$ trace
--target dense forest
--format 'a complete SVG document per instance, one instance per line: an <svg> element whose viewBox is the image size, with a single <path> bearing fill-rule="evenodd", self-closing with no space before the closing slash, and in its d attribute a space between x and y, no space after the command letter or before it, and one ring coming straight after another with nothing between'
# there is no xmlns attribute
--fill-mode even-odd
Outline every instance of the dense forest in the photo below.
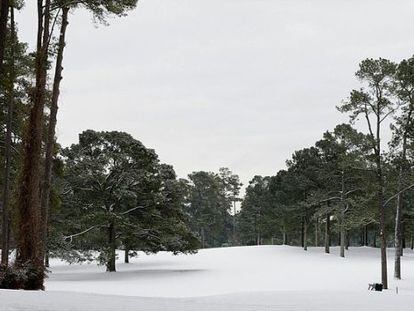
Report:
<svg viewBox="0 0 414 311"><path fill-rule="evenodd" d="M90 10L96 21L105 23L108 16L124 16L137 5L136 0L108 1L87 0L83 1L37 0L37 46L32 53L26 43L20 41L14 15L23 5L23 1L1 0L0 47L0 73L1 175L1 259L0 288L42 289L50 257L59 257L71 262L96 260L110 271L116 271L116 249L125 249L125 263L139 251L150 253L165 251L176 253L192 253L202 248L244 245L281 244L300 246L305 250L310 246L323 246L328 254L332 245L340 246L340 256L345 257L348 246L371 246L380 248L382 285L387 288L387 247L395 247L395 278L401 279L401 259L405 247L414 247L413 197L414 177L412 170L414 159L414 57L396 63L385 59L366 59L360 63L356 75L362 86L337 105L338 111L350 117L350 124L340 124L328 131L313 145L294 152L285 167L273 176L254 176L245 189L244 199L241 195L242 186L239 176L227 168L221 168L216 172L198 171L190 173L187 179L178 178L172 165L161 163L155 151L127 133L115 131L96 131L89 129L79 134L79 141L68 147L61 147L55 138L67 30L69 14L81 10Z"/></svg>

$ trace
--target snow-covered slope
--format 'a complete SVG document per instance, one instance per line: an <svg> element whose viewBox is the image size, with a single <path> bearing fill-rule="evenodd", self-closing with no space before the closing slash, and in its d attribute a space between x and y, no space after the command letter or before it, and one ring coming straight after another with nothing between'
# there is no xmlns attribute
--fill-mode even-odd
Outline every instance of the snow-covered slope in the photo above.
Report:
<svg viewBox="0 0 414 311"><path fill-rule="evenodd" d="M52 261L52 271L46 285L48 291L35 293L0 291L0 298L5 309L0 310L102 310L114 310L115 307L124 311L132 310L316 310L408 310L414 300L414 253L408 250L404 256L403 269L404 280L396 282L390 277L391 290L381 293L367 292L368 283L379 281L379 250L370 248L351 248L345 259L338 257L338 250L334 248L331 255L324 254L322 248L312 248L307 252L295 247L277 246L262 246L260 247L240 247L202 250L196 255L183 255L175 256L165 253L149 256L142 254L127 264L118 263L118 273L105 273L103 268L93 264L69 266L57 260ZM392 260L390 260L390 273L392 273ZM397 285L400 293L395 294Z"/></svg>

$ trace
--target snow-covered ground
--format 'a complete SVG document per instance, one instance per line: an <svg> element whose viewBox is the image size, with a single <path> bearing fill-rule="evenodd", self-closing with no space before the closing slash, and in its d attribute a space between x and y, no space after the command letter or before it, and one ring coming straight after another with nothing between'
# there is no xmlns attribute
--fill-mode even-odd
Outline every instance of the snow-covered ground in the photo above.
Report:
<svg viewBox="0 0 414 311"><path fill-rule="evenodd" d="M221 311L268 310L312 310L316 311L335 310L367 310L410 310L414 299L414 252L407 250L403 260L403 272L404 280L396 281L392 279L392 250L389 251L390 290L380 293L367 291L368 283L379 282L379 250L370 248L351 248L345 259L338 257L338 248L333 248L331 255L324 254L322 248L310 248L307 253L297 247L277 246L263 246L259 247L241 247L201 250L198 254L173 256L167 253L148 255L141 254L129 264L118 263L118 273L106 273L103 268L93 264L75 265L70 266L57 260L52 261L52 272L47 280L45 292L0 291L0 310L24 310L37 311L120 310L124 311L135 310L217 310ZM397 296L396 286L399 292Z"/></svg>

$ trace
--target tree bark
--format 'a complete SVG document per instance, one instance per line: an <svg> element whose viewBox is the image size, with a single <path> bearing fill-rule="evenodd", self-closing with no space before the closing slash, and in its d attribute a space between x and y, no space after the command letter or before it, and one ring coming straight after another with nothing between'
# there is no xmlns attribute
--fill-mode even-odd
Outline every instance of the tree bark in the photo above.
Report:
<svg viewBox="0 0 414 311"><path fill-rule="evenodd" d="M402 241L402 215L403 211L402 200L403 193L401 191L403 187L404 171L406 167L407 142L408 130L410 126L413 110L410 104L410 109L408 113L407 122L405 125L405 130L403 135L402 148L401 160L397 184L397 192L398 194L396 202L395 230L394 235L395 256L394 271L394 277L397 279L401 279L401 257L403 252Z"/></svg>
<svg viewBox="0 0 414 311"><path fill-rule="evenodd" d="M304 226L304 232L303 237L304 241L304 245L303 247L306 252L308 248L307 235L308 227L307 220L305 217Z"/></svg>
<svg viewBox="0 0 414 311"><path fill-rule="evenodd" d="M129 246L126 242L124 248L124 261L125 263L129 263L129 250L130 252Z"/></svg>
<svg viewBox="0 0 414 311"><path fill-rule="evenodd" d="M401 225L402 203L402 199L401 195L397 195L397 203L395 221L394 244L395 248L394 267L394 277L397 279L401 279L401 254L402 252L401 247L402 249L401 241L402 237L401 230ZM402 166L400 169L398 180L398 184L397 191L401 191L402 185Z"/></svg>
<svg viewBox="0 0 414 311"><path fill-rule="evenodd" d="M301 225L300 239L301 241L301 247L304 248L304 222L302 218Z"/></svg>
<svg viewBox="0 0 414 311"><path fill-rule="evenodd" d="M316 218L315 223L315 247L318 247L319 245L319 220L320 219Z"/></svg>
<svg viewBox="0 0 414 311"><path fill-rule="evenodd" d="M388 289L387 264L386 245L387 247L386 238L385 216L384 195L384 179L382 170L380 129L381 127L381 118L380 113L381 109L380 105L380 101L378 99L377 108L377 116L376 139L376 144L375 157L376 161L377 183L377 190L379 217L379 230L380 238L381 260L381 278L382 284L384 289Z"/></svg>
<svg viewBox="0 0 414 311"><path fill-rule="evenodd" d="M41 202L42 206L43 230L43 239L46 255L47 249L48 230L50 203L50 195L52 179L53 161L55 138L56 125L57 121L58 103L60 92L60 83L62 79L62 70L63 56L65 45L65 38L68 21L68 16L69 8L65 7L62 10L62 16L60 34L58 45L53 87L48 129L46 141L45 161L42 192Z"/></svg>
<svg viewBox="0 0 414 311"><path fill-rule="evenodd" d="M340 257L345 257L345 241L346 237L345 222L345 211L342 211L341 215L340 232Z"/></svg>
<svg viewBox="0 0 414 311"><path fill-rule="evenodd" d="M108 227L108 252L107 257L108 255L107 270L109 272L115 272L116 270L116 246L115 225L114 221L111 221Z"/></svg>
<svg viewBox="0 0 414 311"><path fill-rule="evenodd" d="M282 233L283 237L283 245L287 245L287 236L286 232L284 232Z"/></svg>
<svg viewBox="0 0 414 311"><path fill-rule="evenodd" d="M0 0L0 75L1 77L4 73L4 67L3 63L4 63L5 48L6 40L7 26L8 14L9 4L9 0Z"/></svg>
<svg viewBox="0 0 414 311"><path fill-rule="evenodd" d="M201 230L202 245L202 249L206 248L205 247L205 234L204 227L202 227Z"/></svg>
<svg viewBox="0 0 414 311"><path fill-rule="evenodd" d="M348 250L350 245L349 246L350 242L349 236L349 232L347 229L346 234L346 240L345 249Z"/></svg>
<svg viewBox="0 0 414 311"><path fill-rule="evenodd" d="M23 144L23 161L22 170L20 178L20 190L18 198L19 234L18 241L16 265L20 266L30 263L39 275L38 283L33 284L34 289L43 288L44 268L44 260L42 237L41 204L40 199L41 154L43 121L43 111L45 104L45 92L47 76L48 42L49 44L50 0L46 0L43 11L43 0L38 0L38 37L36 59L36 83L32 98L33 104L31 108Z"/></svg>
<svg viewBox="0 0 414 311"><path fill-rule="evenodd" d="M368 225L365 225L364 228L364 233L363 246L368 246Z"/></svg>
<svg viewBox="0 0 414 311"><path fill-rule="evenodd" d="M330 253L330 215L329 213L327 214L326 215L325 232L325 253Z"/></svg>
<svg viewBox="0 0 414 311"><path fill-rule="evenodd" d="M8 93L7 116L6 127L5 148L4 177L3 192L3 198L2 202L3 210L2 220L3 224L2 229L2 249L1 262L3 266L8 266L9 259L10 237L10 209L9 205L10 187L11 157L12 131L12 126L14 103L14 83L15 79L14 60L14 51L16 42L16 38L14 16L14 8L10 5L10 22L11 44L11 51L10 88Z"/></svg>

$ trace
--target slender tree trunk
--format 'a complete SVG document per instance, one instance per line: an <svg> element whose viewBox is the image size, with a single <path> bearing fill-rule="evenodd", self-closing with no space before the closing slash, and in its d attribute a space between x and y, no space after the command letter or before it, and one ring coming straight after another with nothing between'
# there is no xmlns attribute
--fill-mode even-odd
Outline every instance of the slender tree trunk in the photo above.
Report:
<svg viewBox="0 0 414 311"><path fill-rule="evenodd" d="M364 228L364 233L363 246L368 246L368 225L365 225Z"/></svg>
<svg viewBox="0 0 414 311"><path fill-rule="evenodd" d="M325 231L325 253L330 253L330 213L326 214Z"/></svg>
<svg viewBox="0 0 414 311"><path fill-rule="evenodd" d="M15 80L14 59L14 52L16 41L14 14L14 9L11 5L10 10L10 17L11 49L10 87L8 92L7 119L6 126L5 149L4 177L3 192L3 212L2 219L3 223L2 230L2 249L1 262L3 266L8 266L10 242L10 209L9 204L10 188L11 156L12 132L12 126L14 103L14 84Z"/></svg>
<svg viewBox="0 0 414 311"><path fill-rule="evenodd" d="M397 194L398 192L396 207L395 226L394 239L395 253L394 274L395 279L401 279L401 257L403 253L402 240L402 215L403 211L402 200L403 193L401 191L403 187L404 171L406 167L406 163L407 143L408 130L410 126L414 106L412 108L410 104L410 109L408 114L407 121L405 128L406 128L403 135L402 148L401 161L399 171L397 186Z"/></svg>
<svg viewBox="0 0 414 311"><path fill-rule="evenodd" d="M205 234L204 227L202 227L201 230L202 245L203 250L205 247Z"/></svg>
<svg viewBox="0 0 414 311"><path fill-rule="evenodd" d="M308 241L307 235L308 227L307 218L305 218L304 225L304 238L303 236L304 241L304 245L303 247L306 252L308 248L308 244L307 239Z"/></svg>
<svg viewBox="0 0 414 311"><path fill-rule="evenodd" d="M6 38L7 28L8 13L9 7L9 1L7 0L0 0L0 76L2 76L4 72L4 66L3 66L5 51Z"/></svg>
<svg viewBox="0 0 414 311"><path fill-rule="evenodd" d="M378 102L377 113L377 121L376 144L376 151L375 158L376 156L377 180L377 193L378 199L379 221L380 247L381 251L381 279L384 289L388 289L387 264L387 259L386 248L387 244L386 239L385 214L384 197L384 181L382 169L381 150L380 129L381 125L380 112L380 102Z"/></svg>
<svg viewBox="0 0 414 311"><path fill-rule="evenodd" d="M394 267L394 277L397 279L401 279L401 252L402 254L401 247L402 247L401 242L402 237L401 230L401 225L402 203L402 196L398 194L397 199L397 203L395 221L394 244L395 248ZM398 180L398 184L397 191L401 191L402 185L402 166L400 169Z"/></svg>
<svg viewBox="0 0 414 311"><path fill-rule="evenodd" d="M318 247L319 245L319 220L320 219L316 218L315 223L315 247Z"/></svg>
<svg viewBox="0 0 414 311"><path fill-rule="evenodd" d="M381 257L381 276L382 282L384 289L388 289L387 267L387 261L386 248L387 244L386 240L385 223L385 212L383 202L384 204L383 197L383 191L381 190L379 192L379 197L378 201L379 205L379 212L380 222L379 220L380 228L380 235ZM382 190L382 181L381 183L381 188ZM381 176L381 182L382 180L382 174Z"/></svg>
<svg viewBox="0 0 414 311"><path fill-rule="evenodd" d="M283 237L283 245L287 245L287 235L285 231L282 233Z"/></svg>
<svg viewBox="0 0 414 311"><path fill-rule="evenodd" d="M411 235L411 238L410 245L411 243L410 247L412 251L414 248L414 237L412 233Z"/></svg>
<svg viewBox="0 0 414 311"><path fill-rule="evenodd" d="M340 232L340 257L345 257L345 241L346 237L345 222L345 211L342 211L341 215Z"/></svg>
<svg viewBox="0 0 414 311"><path fill-rule="evenodd" d="M347 229L346 234L346 238L345 249L348 250L349 248L350 241L349 236L349 232Z"/></svg>
<svg viewBox="0 0 414 311"><path fill-rule="evenodd" d="M300 234L301 246L303 249L304 245L304 222L302 218L301 225L301 230Z"/></svg>
<svg viewBox="0 0 414 311"><path fill-rule="evenodd" d="M45 255L47 251L47 243L50 202L50 195L52 178L53 160L55 141L55 134L57 119L58 103L60 92L60 83L62 79L62 70L63 56L65 45L65 36L68 23L68 14L69 8L65 7L62 10L62 19L57 54L53 87L49 121L46 144L45 158L44 173L41 202L42 206L43 230L43 238L45 249Z"/></svg>
<svg viewBox="0 0 414 311"><path fill-rule="evenodd" d="M108 245L109 249L107 267L107 271L110 272L115 272L116 270L116 265L115 267L116 261L116 239L115 234L116 236L115 229L115 225L114 221L111 221L108 228Z"/></svg>
<svg viewBox="0 0 414 311"><path fill-rule="evenodd" d="M43 0L38 0L38 38L36 60L36 84L33 96L33 104L31 108L23 144L23 166L20 181L18 203L19 232L16 264L19 266L30 263L36 271L37 281L32 284L33 289L43 288L44 268L44 260L42 237L41 205L40 198L41 155L43 120L43 111L45 104L45 90L46 84L50 13L49 14L50 0L46 0L45 6L43 11Z"/></svg>
<svg viewBox="0 0 414 311"><path fill-rule="evenodd" d="M236 240L237 240L236 235L236 202L237 201L233 200L233 215L232 219L233 229L232 235L234 236L232 238L233 242L233 246L237 245Z"/></svg>
<svg viewBox="0 0 414 311"><path fill-rule="evenodd" d="M128 243L125 243L124 250L124 263L129 263L129 251L130 251Z"/></svg>

